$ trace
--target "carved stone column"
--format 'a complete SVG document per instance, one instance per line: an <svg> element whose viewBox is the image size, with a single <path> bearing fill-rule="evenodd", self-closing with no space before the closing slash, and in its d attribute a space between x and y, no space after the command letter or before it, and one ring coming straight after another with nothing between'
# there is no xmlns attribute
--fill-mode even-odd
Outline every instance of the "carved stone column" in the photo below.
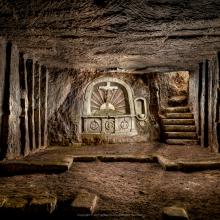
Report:
<svg viewBox="0 0 220 220"><path fill-rule="evenodd" d="M35 103L34 116L35 130L35 134L36 148L40 148L41 146L41 114L40 110L41 100L41 75L40 66L38 62L35 62L34 67L35 83L34 87Z"/></svg>
<svg viewBox="0 0 220 220"><path fill-rule="evenodd" d="M4 79L3 103L2 108L2 115L1 134L1 138L0 142L1 150L0 154L1 158L6 158L11 159L20 156L21 151L20 146L20 122L19 117L21 113L20 109L20 97L19 74L19 54L16 46L9 41L6 46L6 62L4 74L5 74Z"/></svg>
<svg viewBox="0 0 220 220"><path fill-rule="evenodd" d="M27 71L25 71L25 61L23 53L19 53L19 74L20 84L20 88L21 100L20 98L21 105L20 124L20 131L21 135L20 138L20 142L21 154L23 155L27 155L30 151L29 138L28 119L28 108L27 85Z"/></svg>
<svg viewBox="0 0 220 220"><path fill-rule="evenodd" d="M208 80L209 68L209 64L208 60L206 60L203 62L202 71L202 87L200 103L201 115L200 113L201 127L201 146L206 147L208 147Z"/></svg>
<svg viewBox="0 0 220 220"><path fill-rule="evenodd" d="M30 149L33 150L36 148L35 141L35 133L34 116L34 79L35 81L34 72L34 67L33 60L31 59L27 59L26 62L27 79L28 85L28 123L29 133Z"/></svg>
<svg viewBox="0 0 220 220"><path fill-rule="evenodd" d="M46 67L47 66L41 66L41 104L40 109L41 107L41 145L42 147L46 147L48 145L47 140L48 133L47 126L47 107L48 89L48 71Z"/></svg>
<svg viewBox="0 0 220 220"><path fill-rule="evenodd" d="M6 60L6 41L4 39L0 39L0 141L1 139L1 126L2 122L3 108L4 91L5 76ZM1 149L1 145L0 147Z"/></svg>

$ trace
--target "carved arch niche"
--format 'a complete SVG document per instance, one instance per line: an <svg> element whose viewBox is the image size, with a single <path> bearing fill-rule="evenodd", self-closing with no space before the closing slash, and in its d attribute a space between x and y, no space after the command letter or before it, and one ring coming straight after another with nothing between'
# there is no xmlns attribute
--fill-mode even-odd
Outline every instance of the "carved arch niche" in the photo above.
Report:
<svg viewBox="0 0 220 220"><path fill-rule="evenodd" d="M95 80L88 85L86 89L83 103L82 116L82 133L98 134L102 133L114 135L137 135L135 120L135 114L134 99L133 92L130 86L123 81L119 79L111 77L102 77Z"/></svg>

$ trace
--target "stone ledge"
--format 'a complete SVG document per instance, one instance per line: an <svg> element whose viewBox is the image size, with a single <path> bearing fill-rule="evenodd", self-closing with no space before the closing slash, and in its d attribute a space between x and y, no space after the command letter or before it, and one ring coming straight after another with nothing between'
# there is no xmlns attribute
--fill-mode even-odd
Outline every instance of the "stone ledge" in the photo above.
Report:
<svg viewBox="0 0 220 220"><path fill-rule="evenodd" d="M178 169L181 171L191 172L196 171L211 170L216 169L220 169L220 158L219 160L213 161L206 160L202 161L178 161Z"/></svg>
<svg viewBox="0 0 220 220"><path fill-rule="evenodd" d="M8 217L14 217L13 218L19 215L23 217L25 216L28 217L35 219L36 218L37 220L39 216L48 216L52 214L55 211L57 203L57 198L55 197L49 196L47 197L45 196L29 198L23 197L13 197L9 196L9 197L0 195L0 212L3 216Z"/></svg>
<svg viewBox="0 0 220 220"><path fill-rule="evenodd" d="M52 195L45 196L27 197L25 195L17 197L5 196L0 195L0 211L1 217L3 216L9 218L15 218L20 215L24 219L29 219L50 218L60 214L69 214L74 217L78 216L87 217L91 217L93 214L96 208L98 200L99 199L97 195L89 192L85 190L81 190L77 195L71 203L66 203L66 207L60 206L60 201L58 201L57 197Z"/></svg>
<svg viewBox="0 0 220 220"><path fill-rule="evenodd" d="M7 201L7 197L5 196L0 196L0 208L2 208L6 202Z"/></svg>
<svg viewBox="0 0 220 220"><path fill-rule="evenodd" d="M187 213L184 208L180 207L172 206L171 207L167 207L163 208L163 219L166 220L189 220L188 214Z"/></svg>
<svg viewBox="0 0 220 220"><path fill-rule="evenodd" d="M185 113L190 112L190 110L188 106L183 106L181 107L170 107L164 108L164 112L169 113Z"/></svg>
<svg viewBox="0 0 220 220"><path fill-rule="evenodd" d="M150 163L155 162L157 161L154 156L149 155L147 156L141 156L125 155L118 155L120 156L114 155L107 155L105 156L98 156L98 159L102 162L129 162L146 163Z"/></svg>
<svg viewBox="0 0 220 220"><path fill-rule="evenodd" d="M220 169L220 156L219 159L214 158L213 160L211 160L203 159L199 161L189 161L173 160L169 159L164 156L155 154L153 155L154 154L150 155L143 156L125 155L96 155L92 156L88 155L78 156L74 156L73 159L74 162L93 162L97 161L106 162L118 162L149 163L158 163L164 170L169 171L180 171L187 172L200 170L219 169Z"/></svg>
<svg viewBox="0 0 220 220"><path fill-rule="evenodd" d="M73 156L73 162L93 162L97 161L106 162L125 162L150 163L157 162L157 157L153 155L140 156L128 155L96 155L92 156L88 155L85 155L81 156Z"/></svg>
<svg viewBox="0 0 220 220"><path fill-rule="evenodd" d="M164 125L163 128L164 131L167 132L195 132L196 130L196 129L195 125Z"/></svg>
<svg viewBox="0 0 220 220"><path fill-rule="evenodd" d="M19 175L33 173L58 173L67 171L71 166L73 161L73 157L65 157L60 160L52 161L43 159L35 160L20 160L6 161L0 162L0 175L2 176L6 176Z"/></svg>
<svg viewBox="0 0 220 220"><path fill-rule="evenodd" d="M13 198L7 198L3 206L4 209L17 209L24 210L28 203L28 201L26 199L22 198L17 198L11 197Z"/></svg>
<svg viewBox="0 0 220 220"><path fill-rule="evenodd" d="M57 198L55 197L37 197L32 199L28 207L28 212L29 210L30 214L40 214L38 213L45 214L50 214L55 210L57 202Z"/></svg>
<svg viewBox="0 0 220 220"><path fill-rule="evenodd" d="M159 156L158 154L157 159L158 157L158 162L162 167L164 170L169 171L178 171L187 172L200 171L207 170L220 169L220 158L218 159L208 160L192 161L187 161L175 160L173 161L168 159L163 156Z"/></svg>
<svg viewBox="0 0 220 220"><path fill-rule="evenodd" d="M193 119L193 114L191 113L166 113L166 118L169 119Z"/></svg>
<svg viewBox="0 0 220 220"><path fill-rule="evenodd" d="M71 204L71 207L74 213L78 215L82 214L86 214L91 215L94 213L97 203L98 199L98 196L85 190L81 190L83 191L79 192L74 200Z"/></svg>
<svg viewBox="0 0 220 220"><path fill-rule="evenodd" d="M158 163L161 165L164 170L169 171L177 171L178 169L178 164L175 162L168 159L163 156L161 156L157 155Z"/></svg>
<svg viewBox="0 0 220 220"><path fill-rule="evenodd" d="M162 124L165 125L194 125L195 123L194 119L169 119L166 118L162 119Z"/></svg>
<svg viewBox="0 0 220 220"><path fill-rule="evenodd" d="M190 139L166 139L165 142L170 145L197 145L199 141L198 140Z"/></svg>
<svg viewBox="0 0 220 220"><path fill-rule="evenodd" d="M5 196L4 200L0 201L2 202L0 209L1 216L9 217L23 215L26 211L26 209L28 205L28 200L26 198L18 197L10 197L6 198Z"/></svg>
<svg viewBox="0 0 220 220"><path fill-rule="evenodd" d="M79 156L81 155L77 156L73 156L73 162L93 162L97 161L97 156L93 155L95 156L87 155Z"/></svg>

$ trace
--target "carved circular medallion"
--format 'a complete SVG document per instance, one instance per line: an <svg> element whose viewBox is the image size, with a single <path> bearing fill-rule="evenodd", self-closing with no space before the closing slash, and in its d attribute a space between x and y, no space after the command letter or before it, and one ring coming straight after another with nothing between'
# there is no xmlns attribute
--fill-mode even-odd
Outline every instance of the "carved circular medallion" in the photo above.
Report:
<svg viewBox="0 0 220 220"><path fill-rule="evenodd" d="M113 130L114 128L114 122L112 121L106 121L105 125L105 129L108 130Z"/></svg>
<svg viewBox="0 0 220 220"><path fill-rule="evenodd" d="M99 126L98 122L95 120L90 123L90 128L93 130L97 130Z"/></svg>
<svg viewBox="0 0 220 220"><path fill-rule="evenodd" d="M125 118L120 124L121 129L128 129L129 124L128 123L128 122Z"/></svg>

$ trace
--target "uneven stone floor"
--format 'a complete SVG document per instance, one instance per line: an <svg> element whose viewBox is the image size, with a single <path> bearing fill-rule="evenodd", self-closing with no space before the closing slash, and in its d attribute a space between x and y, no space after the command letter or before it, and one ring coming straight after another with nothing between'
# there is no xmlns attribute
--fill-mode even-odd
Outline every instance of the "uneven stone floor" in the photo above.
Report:
<svg viewBox="0 0 220 220"><path fill-rule="evenodd" d="M174 205L184 207L187 211L190 219L207 220L220 220L220 169L187 173L176 171L169 172L162 169L160 165L156 163L118 162L112 162L106 163L98 161L91 162L73 162L69 170L65 172L56 174L39 174L17 175L9 177L0 177L0 199L6 197L13 200L18 199L24 199L28 203L35 198L55 199L56 210L48 216L57 217L65 217L65 219L73 219L73 213L67 209L80 190L84 189L92 193L96 194L99 198L93 219L160 219L163 207ZM218 156L198 146L171 146L170 145L140 145L136 146L132 145L87 146L55 148L49 148L48 151L55 156L61 154L61 151L67 155L79 155L116 154L122 154L143 155L143 152L149 154L158 152L170 159L187 158L193 160L197 157L216 157ZM41 158L46 157L45 150L37 154L26 158L26 160ZM5 211L5 209L0 209L0 213L8 215L14 212L9 206L10 213ZM22 207L19 214L26 213L26 209Z"/></svg>

